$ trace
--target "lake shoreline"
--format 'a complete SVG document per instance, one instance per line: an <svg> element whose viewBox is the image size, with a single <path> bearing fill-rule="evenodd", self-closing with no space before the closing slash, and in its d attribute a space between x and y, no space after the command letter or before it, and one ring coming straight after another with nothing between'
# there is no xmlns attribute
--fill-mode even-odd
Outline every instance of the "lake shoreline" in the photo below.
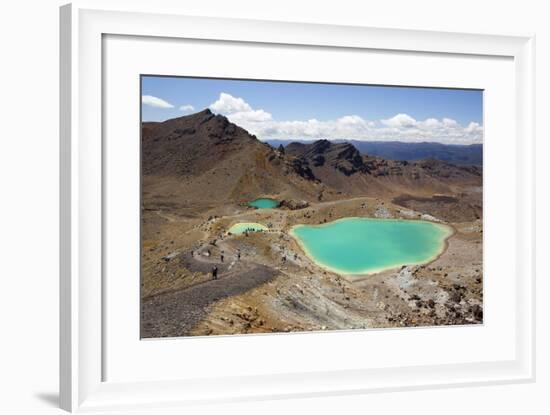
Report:
<svg viewBox="0 0 550 415"><path fill-rule="evenodd" d="M378 218L353 216L336 219L332 221L324 223L312 225L297 224L290 227L288 233L294 240L305 255L314 265L326 271L355 280L360 280L386 271L396 270L405 266L411 266L428 265L436 261L447 251L449 244L449 239L456 234L456 230L453 226L449 224L420 219L384 218ZM437 254L424 261L412 262L405 264L400 264L393 266L386 266L370 270L365 272L351 273L321 263L314 259L315 257L296 234L295 229L306 226L309 227L319 228L333 225L335 223L345 221L354 220L352 219L392 222L416 222L429 223L446 229L448 233L443 239L441 248Z"/></svg>

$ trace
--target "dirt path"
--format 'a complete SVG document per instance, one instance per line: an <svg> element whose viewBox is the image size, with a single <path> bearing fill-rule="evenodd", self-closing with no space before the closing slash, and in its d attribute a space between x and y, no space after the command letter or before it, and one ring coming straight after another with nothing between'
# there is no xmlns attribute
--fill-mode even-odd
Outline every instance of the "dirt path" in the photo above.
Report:
<svg viewBox="0 0 550 415"><path fill-rule="evenodd" d="M220 261L218 256L214 257L206 257L201 254L196 254L192 256L188 253L179 256L180 265L193 272L210 273L212 270L213 266L217 266L219 274L222 274L228 271L230 267L232 261L229 259L223 263Z"/></svg>
<svg viewBox="0 0 550 415"><path fill-rule="evenodd" d="M222 271L219 280L212 280L178 291L166 294L162 294L143 301L141 311L141 338L164 337L175 337L188 335L191 330L208 312L208 306L221 299L232 296L241 294L274 278L277 273L274 269L261 265L254 265L252 269L244 270L239 265L229 272ZM209 266L211 264L204 263L204 265Z"/></svg>

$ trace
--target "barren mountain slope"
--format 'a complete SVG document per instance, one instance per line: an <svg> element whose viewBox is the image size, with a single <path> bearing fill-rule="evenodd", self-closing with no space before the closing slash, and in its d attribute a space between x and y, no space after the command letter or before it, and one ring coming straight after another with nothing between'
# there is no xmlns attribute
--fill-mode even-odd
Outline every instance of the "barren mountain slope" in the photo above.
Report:
<svg viewBox="0 0 550 415"><path fill-rule="evenodd" d="M259 195L271 195L283 198L314 198L318 191L319 184L314 180L306 165L302 165L299 160L288 158L220 115L215 115L208 110L159 123L143 123L142 146L143 202L160 203L167 198L170 203L185 206L209 205L221 202L243 203Z"/></svg>

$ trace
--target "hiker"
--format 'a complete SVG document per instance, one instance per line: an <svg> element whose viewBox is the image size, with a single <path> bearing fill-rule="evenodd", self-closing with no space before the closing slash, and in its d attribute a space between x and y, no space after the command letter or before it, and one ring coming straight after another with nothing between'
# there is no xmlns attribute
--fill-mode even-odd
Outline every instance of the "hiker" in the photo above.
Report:
<svg viewBox="0 0 550 415"><path fill-rule="evenodd" d="M240 261L241 255L240 248L237 252L237 260Z"/></svg>
<svg viewBox="0 0 550 415"><path fill-rule="evenodd" d="M212 276L214 280L217 280L218 278L218 269L215 265L212 269Z"/></svg>
<svg viewBox="0 0 550 415"><path fill-rule="evenodd" d="M220 256L221 261L223 264L224 260L224 255L223 250Z"/></svg>

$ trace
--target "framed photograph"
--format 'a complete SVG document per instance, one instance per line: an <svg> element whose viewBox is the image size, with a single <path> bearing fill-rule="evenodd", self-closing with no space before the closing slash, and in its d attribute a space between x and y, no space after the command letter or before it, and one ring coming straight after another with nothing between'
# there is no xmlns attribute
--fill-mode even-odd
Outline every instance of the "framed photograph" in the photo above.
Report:
<svg viewBox="0 0 550 415"><path fill-rule="evenodd" d="M534 38L530 35L507 36L194 17L116 5L109 9L82 2L61 7L61 241L61 404L66 411L165 407L195 403L284 398L528 381L534 380L534 179L533 175L534 111Z"/></svg>
<svg viewBox="0 0 550 415"><path fill-rule="evenodd" d="M141 75L141 338L148 338L479 324L483 324L483 174L483 90L309 82L200 78ZM185 98L187 103L171 104Z"/></svg>

